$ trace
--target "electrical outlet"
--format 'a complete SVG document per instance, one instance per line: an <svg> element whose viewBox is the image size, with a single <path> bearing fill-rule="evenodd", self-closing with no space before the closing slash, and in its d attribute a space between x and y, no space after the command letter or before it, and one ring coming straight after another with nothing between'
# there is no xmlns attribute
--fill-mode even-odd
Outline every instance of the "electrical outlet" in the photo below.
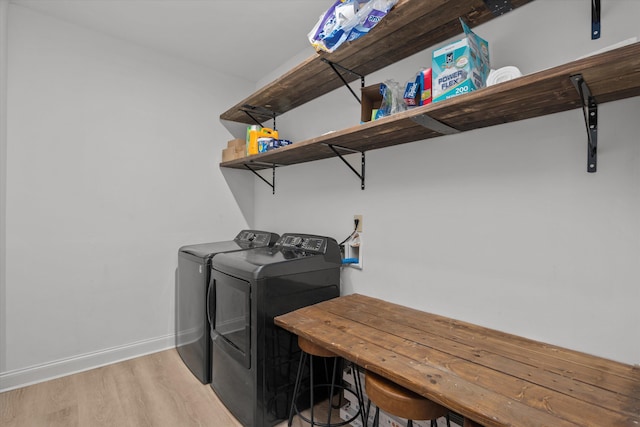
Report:
<svg viewBox="0 0 640 427"><path fill-rule="evenodd" d="M363 230L363 215L354 215L354 223L357 219L358 221L358 225L356 231L358 232L362 232Z"/></svg>
<svg viewBox="0 0 640 427"><path fill-rule="evenodd" d="M345 240L345 244L341 246L342 259L347 259L350 261L347 262L350 267L362 270L362 225L363 215L354 215L354 232Z"/></svg>
<svg viewBox="0 0 640 427"><path fill-rule="evenodd" d="M348 242L345 246L345 257L352 260L354 260L357 262L351 262L348 266L361 270L363 266L363 250L362 252L363 232L356 232Z"/></svg>

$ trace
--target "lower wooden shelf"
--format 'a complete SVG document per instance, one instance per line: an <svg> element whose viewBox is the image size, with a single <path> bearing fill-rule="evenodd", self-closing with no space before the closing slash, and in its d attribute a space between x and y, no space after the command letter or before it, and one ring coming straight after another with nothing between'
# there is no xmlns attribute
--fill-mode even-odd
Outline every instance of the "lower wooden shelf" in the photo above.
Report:
<svg viewBox="0 0 640 427"><path fill-rule="evenodd" d="M337 156L330 144L362 152L437 137L444 134L421 125L423 116L427 116L461 132L552 114L582 107L583 102L570 77L580 73L598 104L640 95L640 43L632 44L472 92L468 94L437 103L419 107L371 122L355 126L329 134L298 142L292 145L256 155L221 163L220 167L245 169L247 164L255 170L308 162Z"/></svg>

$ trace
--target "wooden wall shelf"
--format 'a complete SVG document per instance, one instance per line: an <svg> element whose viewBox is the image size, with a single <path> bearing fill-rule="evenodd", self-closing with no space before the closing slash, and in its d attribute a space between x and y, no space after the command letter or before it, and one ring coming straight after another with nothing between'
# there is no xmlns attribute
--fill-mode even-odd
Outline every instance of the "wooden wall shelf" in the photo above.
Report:
<svg viewBox="0 0 640 427"><path fill-rule="evenodd" d="M301 163L337 156L328 145L340 146L361 152L441 136L442 134L419 124L421 116L426 115L460 131L466 131L551 114L582 107L582 100L571 80L571 76L581 74L598 104L640 95L640 42L629 45L525 76L448 100L420 107L377 120L300 142L261 154L221 163L220 167L245 169L247 165L256 170L277 166Z"/></svg>
<svg viewBox="0 0 640 427"><path fill-rule="evenodd" d="M323 59L328 60L364 76L462 33L459 17L463 18L472 28L496 17L487 5L492 5L490 0L400 0L383 20L366 36L344 45L331 54L325 53L315 54L288 72L229 109L219 117L223 120L253 124L253 120L241 109L248 107L265 108L279 115L319 97L343 85L342 81ZM534 0L510 0L510 4L514 9ZM359 78L355 75L348 73L341 73L348 83Z"/></svg>

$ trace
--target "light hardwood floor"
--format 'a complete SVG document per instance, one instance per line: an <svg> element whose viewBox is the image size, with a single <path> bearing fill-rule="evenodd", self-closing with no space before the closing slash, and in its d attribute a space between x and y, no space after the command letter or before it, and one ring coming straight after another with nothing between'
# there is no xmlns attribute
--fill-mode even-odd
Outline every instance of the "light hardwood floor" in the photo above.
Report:
<svg viewBox="0 0 640 427"><path fill-rule="evenodd" d="M0 426L5 427L100 427L104 426L131 427L187 427L191 426L214 427L242 427L217 398L210 386L201 384L183 363L175 349L164 351L7 392L0 393ZM293 426L302 427L303 423L296 419ZM287 426L285 421L276 427Z"/></svg>

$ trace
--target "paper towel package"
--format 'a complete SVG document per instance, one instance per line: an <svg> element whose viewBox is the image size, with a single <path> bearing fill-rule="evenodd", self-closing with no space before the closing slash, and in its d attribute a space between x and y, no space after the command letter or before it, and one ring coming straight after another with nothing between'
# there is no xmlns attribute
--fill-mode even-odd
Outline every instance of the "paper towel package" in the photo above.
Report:
<svg viewBox="0 0 640 427"><path fill-rule="evenodd" d="M460 18L466 37L463 39L434 51L432 61L432 72L433 80L432 89L433 103L470 92L485 86L490 67L488 42L473 33L465 23Z"/></svg>

